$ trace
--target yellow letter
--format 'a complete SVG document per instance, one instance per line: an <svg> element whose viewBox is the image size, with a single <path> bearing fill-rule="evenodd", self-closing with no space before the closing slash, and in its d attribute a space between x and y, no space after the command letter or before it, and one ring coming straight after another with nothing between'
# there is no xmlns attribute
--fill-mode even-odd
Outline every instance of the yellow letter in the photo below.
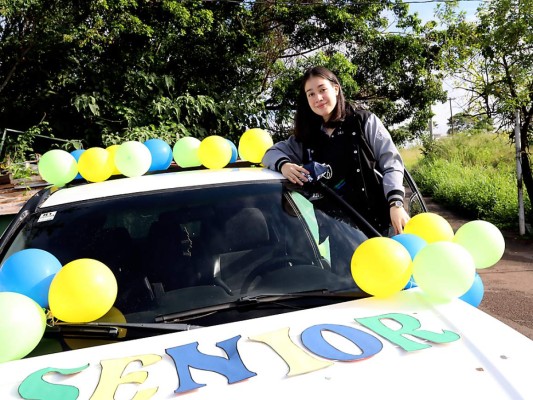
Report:
<svg viewBox="0 0 533 400"><path fill-rule="evenodd" d="M288 376L294 376L310 372L327 367L333 364L333 362L331 362L320 360L312 356L294 343L289 336L289 328L283 328L279 330L254 336L249 338L250 340L264 343L271 347L286 363L289 368Z"/></svg>
<svg viewBox="0 0 533 400"><path fill-rule="evenodd" d="M152 354L136 356L101 361L102 370L99 382L90 400L106 400L113 399L119 384L132 383L142 384L148 378L148 372L144 371L138 371L130 373L126 375L122 375L125 369L131 362L140 361L143 366L147 366L155 363L161 360L162 356ZM146 400L151 398L157 391L158 387L138 391L132 400Z"/></svg>

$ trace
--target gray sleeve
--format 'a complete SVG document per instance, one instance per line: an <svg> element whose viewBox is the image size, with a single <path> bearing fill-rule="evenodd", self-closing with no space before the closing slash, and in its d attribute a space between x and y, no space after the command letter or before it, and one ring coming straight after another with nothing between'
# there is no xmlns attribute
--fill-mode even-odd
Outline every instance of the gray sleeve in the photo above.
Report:
<svg viewBox="0 0 533 400"><path fill-rule="evenodd" d="M288 139L276 143L266 151L263 157L262 162L263 165L271 170L280 171L283 164L290 162L297 164L302 164L303 160L303 147L301 143L297 142L294 136L290 136Z"/></svg>
<svg viewBox="0 0 533 400"><path fill-rule="evenodd" d="M405 194L403 185L404 169L404 164L400 154L397 148L393 142L390 134L381 121L376 115L371 114L365 126L365 135L368 142L374 153L380 170L383 175L383 180L384 194L389 202L398 199L403 200Z"/></svg>

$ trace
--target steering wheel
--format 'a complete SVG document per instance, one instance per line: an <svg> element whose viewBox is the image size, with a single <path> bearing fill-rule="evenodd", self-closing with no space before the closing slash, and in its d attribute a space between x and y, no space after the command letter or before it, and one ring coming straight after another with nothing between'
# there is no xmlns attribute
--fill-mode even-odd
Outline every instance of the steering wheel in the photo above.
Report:
<svg viewBox="0 0 533 400"><path fill-rule="evenodd" d="M247 293L250 287L254 280L258 277L277 270L285 267L288 262L292 263L294 265L311 265L310 261L302 256L288 255L280 255L266 260L255 266L248 274L243 281L240 293L243 294Z"/></svg>

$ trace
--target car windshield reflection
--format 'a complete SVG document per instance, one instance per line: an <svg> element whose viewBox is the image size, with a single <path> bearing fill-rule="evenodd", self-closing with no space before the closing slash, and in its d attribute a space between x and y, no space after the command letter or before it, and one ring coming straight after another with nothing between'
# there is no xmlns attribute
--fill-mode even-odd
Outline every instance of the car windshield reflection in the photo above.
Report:
<svg viewBox="0 0 533 400"><path fill-rule="evenodd" d="M280 182L233 184L101 199L42 211L56 211L54 218L39 221L40 214L35 214L15 238L4 258L24 248L39 248L54 254L63 265L78 258L93 258L106 264L114 273L118 284L118 294L114 307L122 313L128 322L153 322L158 316L200 309L263 294L285 294L318 290L330 292L359 291L351 277L350 264L354 249L367 238L344 210L317 187L303 188Z"/></svg>

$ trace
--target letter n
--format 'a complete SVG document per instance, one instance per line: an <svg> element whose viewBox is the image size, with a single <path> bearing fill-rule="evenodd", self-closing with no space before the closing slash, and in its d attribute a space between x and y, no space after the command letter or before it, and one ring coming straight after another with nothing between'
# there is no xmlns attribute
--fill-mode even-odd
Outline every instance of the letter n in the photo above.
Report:
<svg viewBox="0 0 533 400"><path fill-rule="evenodd" d="M179 382L178 388L174 393L182 393L203 387L206 384L200 384L194 381L190 372L190 368L194 368L207 371L215 372L225 376L230 384L256 376L256 373L249 371L245 366L238 352L237 343L241 336L240 335L215 344L220 348L225 351L227 358L219 356L204 354L198 350L198 342L196 342L172 348L166 349L166 353L173 359L178 374Z"/></svg>

